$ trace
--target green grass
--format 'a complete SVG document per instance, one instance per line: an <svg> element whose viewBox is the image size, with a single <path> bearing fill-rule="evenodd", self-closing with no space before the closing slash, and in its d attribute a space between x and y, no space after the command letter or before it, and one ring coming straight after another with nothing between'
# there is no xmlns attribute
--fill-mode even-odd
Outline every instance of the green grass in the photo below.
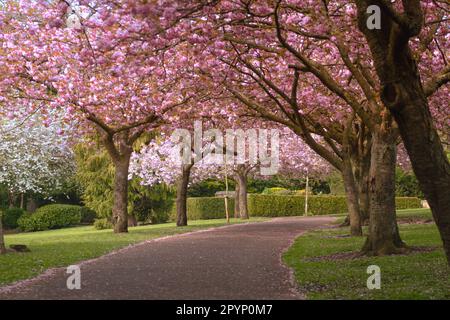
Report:
<svg viewBox="0 0 450 320"><path fill-rule="evenodd" d="M450 299L450 269L447 265L441 241L436 226L432 224L400 224L400 230L402 238L409 246L440 246L437 250L432 252L380 257L367 257L350 260L307 261L308 258L344 252L358 251L363 245L365 238L335 237L341 235L348 235L348 228L343 228L313 231L298 238L293 245L284 255L285 262L295 270L296 278L301 288L309 299ZM366 272L368 265L378 265L381 269L381 290L367 290L366 281L369 276ZM399 210L399 217L412 217L431 218L430 210L418 209L420 210Z"/></svg>
<svg viewBox="0 0 450 320"><path fill-rule="evenodd" d="M176 227L174 223L169 223L129 228L129 233L123 234L113 234L111 230L96 230L91 226L69 228L57 230L6 235L5 240L7 247L11 244L26 244L32 252L26 253L10 253L0 256L0 286L35 276L50 268L67 266L85 260L101 256L116 249L147 240L176 234L225 225L225 219L214 219L212 220L204 220L190 221L188 227ZM250 222L264 221L266 218L251 218ZM245 221L231 218L231 223L240 223Z"/></svg>

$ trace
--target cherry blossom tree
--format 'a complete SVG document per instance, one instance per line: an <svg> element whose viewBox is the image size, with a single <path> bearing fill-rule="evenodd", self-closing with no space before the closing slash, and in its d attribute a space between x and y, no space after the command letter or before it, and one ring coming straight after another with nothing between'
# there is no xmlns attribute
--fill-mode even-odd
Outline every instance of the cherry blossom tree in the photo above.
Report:
<svg viewBox="0 0 450 320"><path fill-rule="evenodd" d="M442 145L430 109L430 96L437 94L441 94L445 111L442 119L448 122L448 89L438 90L450 81L450 67L448 63L449 37L448 30L450 26L448 21L449 3L442 1L422 1L414 0L412 1L354 1L357 7L358 26L365 37L370 48L371 55L380 84L378 91L384 104L388 107L396 121L417 178L432 210L434 219L439 229L449 264L450 264L450 164ZM372 5L377 5L381 13L381 28L372 30L367 27L367 8Z"/></svg>
<svg viewBox="0 0 450 320"><path fill-rule="evenodd" d="M177 146L176 142L170 139L159 141L153 141L139 151L132 154L130 166L130 178L136 176L140 178L142 185L152 186L158 184L177 185L177 197L176 201L177 211L177 215L176 220L177 226L187 226L187 191L189 183L195 183L207 178L213 177L218 175L218 167L212 164L207 163L204 159L194 162L195 153L191 153L187 162Z"/></svg>
<svg viewBox="0 0 450 320"><path fill-rule="evenodd" d="M198 91L191 61L193 53L189 50L190 44L202 40L191 36L195 24L187 18L202 7L201 3L180 1L169 4L165 2L135 3L128 1L116 1L112 6L110 1L63 1L35 3L21 1L18 5L12 4L3 14L2 20L5 33L1 36L7 50L2 56L1 67L5 71L0 81L1 90L6 101L21 101L24 107L31 112L39 108L67 110L67 118L76 119L82 123L80 127L84 132L97 131L115 166L114 201L113 212L114 232L127 232L127 204L128 170L133 144L146 130L153 130L163 123L173 124L191 111L195 95ZM77 23L70 19L71 28L67 27L65 21L69 12L84 12L76 16Z"/></svg>
<svg viewBox="0 0 450 320"><path fill-rule="evenodd" d="M371 216L371 231L363 250L374 255L400 251L404 245L399 236L395 215L394 183L396 146L398 141L398 128L379 94L380 85L376 78L376 71L372 64L372 55L363 35L356 29L357 9L354 4L344 1L310 1L306 4L301 1L267 1L243 3L228 1L222 3L217 15L223 36L217 42L216 46L221 48L219 60L229 67L230 72L217 73L217 78L226 73L225 85L232 94L249 108L265 117L294 128L307 140L312 148L336 167L344 168L341 163L348 162L348 149L357 147L347 133L353 133L355 120L361 131L367 132L364 144L371 152L370 180ZM445 44L445 34L430 34L437 41L429 43L430 33L419 41L417 53L424 66L429 65L429 52ZM334 154L315 146L309 137L311 130L308 126L322 133ZM430 17L443 10L435 6L429 6ZM444 60L437 58L436 62L442 66ZM355 174L346 169L345 176ZM310 116L316 112L322 119ZM357 192L346 192L351 195Z"/></svg>

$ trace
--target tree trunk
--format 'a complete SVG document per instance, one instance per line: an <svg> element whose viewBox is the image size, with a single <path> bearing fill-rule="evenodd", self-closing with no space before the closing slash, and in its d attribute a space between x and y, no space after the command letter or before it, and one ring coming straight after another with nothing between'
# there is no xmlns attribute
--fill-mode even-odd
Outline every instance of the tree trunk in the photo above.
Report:
<svg viewBox="0 0 450 320"><path fill-rule="evenodd" d="M435 221L440 233L448 263L450 264L450 164L434 125L427 98L441 85L435 82L423 88L418 66L410 47L410 39L419 34L423 26L424 15L419 1L403 1L404 10L408 17L403 22L407 27L399 25L383 7L382 15L384 19L381 30L368 30L366 22L367 5L378 4L374 1L357 1L358 13L358 23L360 30L364 33L370 48L376 70L381 83L381 97L384 103L388 107L396 121L415 174L422 190L429 204Z"/></svg>
<svg viewBox="0 0 450 320"><path fill-rule="evenodd" d="M361 225L366 225L369 223L370 205L369 186L370 164L370 152L368 159L361 159L360 166L360 177L358 183L359 196L360 210L360 215Z"/></svg>
<svg viewBox="0 0 450 320"><path fill-rule="evenodd" d="M0 254L2 254L6 253L6 249L4 239L3 228L2 221L2 217L3 213L4 212L0 211Z"/></svg>
<svg viewBox="0 0 450 320"><path fill-rule="evenodd" d="M360 220L360 216L359 201L358 192L355 181L352 168L349 159L343 161L344 162L342 174L343 178L346 195L346 198L349 215L350 232L351 236L362 236L362 230Z"/></svg>
<svg viewBox="0 0 450 320"><path fill-rule="evenodd" d="M128 153L113 161L115 168L114 191L114 200L112 214L114 229L114 233L121 233L128 232L128 183L129 165L131 153Z"/></svg>
<svg viewBox="0 0 450 320"><path fill-rule="evenodd" d="M14 192L10 191L8 193L8 204L9 208L13 208L15 205L17 199L17 195Z"/></svg>
<svg viewBox="0 0 450 320"><path fill-rule="evenodd" d="M24 209L24 193L21 193L20 198L20 208L23 209Z"/></svg>
<svg viewBox="0 0 450 320"><path fill-rule="evenodd" d="M248 211L247 198L247 173L245 172L245 168L239 168L237 174L237 178L239 186L238 188L239 190L239 210L240 218L243 219L249 219Z"/></svg>
<svg viewBox="0 0 450 320"><path fill-rule="evenodd" d="M240 216L240 210L239 203L240 199L239 194L239 181L237 177L235 181L236 182L235 187L235 195L234 214L234 218L239 218Z"/></svg>
<svg viewBox="0 0 450 320"><path fill-rule="evenodd" d="M396 219L395 196L395 180L396 150L395 135L390 132L386 132L379 130L373 134L372 154L371 157L370 180L369 190L370 198L370 213L369 234L363 248L363 252L370 255L382 255L398 253L404 245L400 238Z"/></svg>
<svg viewBox="0 0 450 320"><path fill-rule="evenodd" d="M433 122L429 108L419 76L416 72L417 68L410 67L411 73L403 72L401 79L401 85L397 86L394 94L388 92L393 89L386 85L384 98L392 113L397 123L406 149L410 158L413 170L417 178L422 191L430 207L442 240L448 263L450 264L450 165ZM409 66L404 62L400 62L405 69ZM398 99L395 103L391 101Z"/></svg>
<svg viewBox="0 0 450 320"><path fill-rule="evenodd" d="M133 227L137 226L137 220L135 216L133 215L128 215L127 223L128 227Z"/></svg>
<svg viewBox="0 0 450 320"><path fill-rule="evenodd" d="M182 173L179 179L177 187L177 191L176 206L177 210L176 225L179 226L187 226L187 192L189 181L191 169L193 165L191 164L183 164L182 167Z"/></svg>
<svg viewBox="0 0 450 320"><path fill-rule="evenodd" d="M38 206L36 202L33 198L29 197L27 197L26 211L32 213L34 213L37 209Z"/></svg>

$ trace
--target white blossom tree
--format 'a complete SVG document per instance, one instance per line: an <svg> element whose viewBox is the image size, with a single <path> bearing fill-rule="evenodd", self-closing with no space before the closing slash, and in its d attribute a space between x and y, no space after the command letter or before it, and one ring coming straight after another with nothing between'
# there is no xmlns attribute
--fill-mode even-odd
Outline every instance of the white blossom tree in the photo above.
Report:
<svg viewBox="0 0 450 320"><path fill-rule="evenodd" d="M4 185L8 190L11 196L27 192L44 194L58 187L74 170L73 156L69 144L68 126L57 122L48 122L39 115L36 115L24 121L4 119L0 121L0 184Z"/></svg>

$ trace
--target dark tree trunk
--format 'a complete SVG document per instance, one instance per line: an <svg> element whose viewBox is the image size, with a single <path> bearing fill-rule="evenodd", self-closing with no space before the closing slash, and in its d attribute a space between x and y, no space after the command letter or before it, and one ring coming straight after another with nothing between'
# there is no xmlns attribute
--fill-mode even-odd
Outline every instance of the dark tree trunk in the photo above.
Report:
<svg viewBox="0 0 450 320"><path fill-rule="evenodd" d="M362 236L362 230L360 220L360 216L359 201L358 192L354 177L352 168L349 160L344 160L343 170L342 172L345 190L346 194L346 198L349 215L350 234L353 236Z"/></svg>
<svg viewBox="0 0 450 320"><path fill-rule="evenodd" d="M177 191L176 206L177 210L176 225L179 226L187 226L187 192L189 181L191 169L193 165L191 164L183 164L182 167L182 173L179 179L177 186Z"/></svg>
<svg viewBox="0 0 450 320"><path fill-rule="evenodd" d="M239 215L241 219L249 219L248 211L247 198L247 174L246 170L243 166L242 168L238 168L237 173L237 178L239 186L238 188L239 190Z"/></svg>
<svg viewBox="0 0 450 320"><path fill-rule="evenodd" d="M369 30L366 25L366 16L367 6L378 3L378 1L357 1L359 28L364 34L370 47L377 73L381 83L381 96L385 105L389 108L398 125L402 139L411 161L414 172L432 211L433 217L439 230L448 261L450 265L450 164L441 143L430 112L427 97L445 83L433 80L424 89L420 78L419 69L409 46L409 40L420 33L423 26L424 16L419 0L403 1L405 19L401 25L394 20L389 12L383 6L382 19L382 30Z"/></svg>
<svg viewBox="0 0 450 320"><path fill-rule="evenodd" d="M362 236L362 231L360 219L359 197L352 160L355 154L354 149L352 146L351 139L352 125L355 119L354 113L348 120L344 132L343 136L342 151L343 155L342 162L342 173L349 215L350 233L351 236Z"/></svg>
<svg viewBox="0 0 450 320"><path fill-rule="evenodd" d="M128 232L128 184L129 164L130 160L131 152L130 152L113 161L115 167L114 190L114 199L112 217L114 228L114 233L121 233Z"/></svg>
<svg viewBox="0 0 450 320"><path fill-rule="evenodd" d="M128 215L128 217L127 221L128 227L133 227L137 226L137 220L135 216L133 215Z"/></svg>
<svg viewBox="0 0 450 320"><path fill-rule="evenodd" d="M235 197L234 202L235 200L234 207L234 218L239 218L240 216L240 210L239 203L240 199L239 192L239 181L237 177L235 181L236 182L235 187Z"/></svg>
<svg viewBox="0 0 450 320"><path fill-rule="evenodd" d="M369 185L370 163L370 152L369 155L369 159L363 159L360 163L360 177L358 183L359 196L360 210L361 224L366 226L369 222L370 206Z"/></svg>
<svg viewBox="0 0 450 320"><path fill-rule="evenodd" d="M34 213L37 209L38 206L36 202L33 198L29 197L27 197L26 211L31 212L29 213Z"/></svg>
<svg viewBox="0 0 450 320"><path fill-rule="evenodd" d="M396 220L395 195L395 180L396 150L395 133L379 131L373 134L373 139L371 161L369 190L370 198L370 213L369 234L363 248L363 252L370 255L380 255L391 254L400 252L400 248L405 244L401 241Z"/></svg>
<svg viewBox="0 0 450 320"><path fill-rule="evenodd" d="M414 97L414 93L410 92L410 97L401 109L392 112L398 124L404 144L410 158L414 172L431 209L434 220L439 230L449 265L450 263L450 165L442 146L438 135L433 125L426 100L421 97Z"/></svg>
<svg viewBox="0 0 450 320"><path fill-rule="evenodd" d="M14 207L17 200L17 194L13 193L15 192L9 191L8 194L8 205L11 209L12 208Z"/></svg>
<svg viewBox="0 0 450 320"><path fill-rule="evenodd" d="M423 90L415 62L408 49L402 60L398 57L397 62L401 67L400 71L400 83L395 85L385 85L383 99L390 109L398 125L400 133L412 164L413 170L432 212L434 220L440 233L448 263L450 264L450 165L433 122L426 97Z"/></svg>
<svg viewBox="0 0 450 320"><path fill-rule="evenodd" d="M20 198L20 208L23 209L24 209L24 193L21 193Z"/></svg>
<svg viewBox="0 0 450 320"><path fill-rule="evenodd" d="M2 254L6 253L6 249L4 239L3 229L2 220L2 216L3 212L1 210L0 213L0 254Z"/></svg>

